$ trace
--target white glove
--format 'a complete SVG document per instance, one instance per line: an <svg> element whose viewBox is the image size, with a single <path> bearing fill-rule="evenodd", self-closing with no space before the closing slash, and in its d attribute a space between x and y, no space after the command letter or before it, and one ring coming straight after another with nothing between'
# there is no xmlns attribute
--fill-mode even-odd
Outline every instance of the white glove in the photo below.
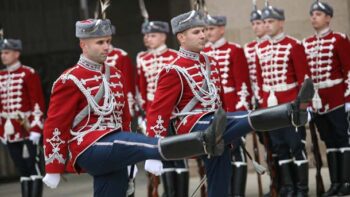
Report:
<svg viewBox="0 0 350 197"><path fill-rule="evenodd" d="M144 165L145 170L157 176L160 176L162 174L163 168L163 163L159 160L155 160L149 159L151 160L146 160L145 163L145 167Z"/></svg>
<svg viewBox="0 0 350 197"><path fill-rule="evenodd" d="M147 128L146 123L146 119L139 118L138 120L138 124L140 129L142 133L146 134L146 130Z"/></svg>
<svg viewBox="0 0 350 197"><path fill-rule="evenodd" d="M40 140L41 134L36 132L30 132L29 140L33 142L33 144L38 145Z"/></svg>
<svg viewBox="0 0 350 197"><path fill-rule="evenodd" d="M350 112L350 103L348 102L349 103L345 103L345 112Z"/></svg>
<svg viewBox="0 0 350 197"><path fill-rule="evenodd" d="M57 187L60 181L60 177L61 178L59 173L47 173L43 179L43 181L46 185L52 189L58 188Z"/></svg>
<svg viewBox="0 0 350 197"><path fill-rule="evenodd" d="M136 165L134 165L134 169L132 178L135 178L138 171L138 169ZM130 164L129 166L127 166L128 171L128 175L130 176L131 166Z"/></svg>
<svg viewBox="0 0 350 197"><path fill-rule="evenodd" d="M3 138L0 138L1 142L5 145L7 144L7 140Z"/></svg>

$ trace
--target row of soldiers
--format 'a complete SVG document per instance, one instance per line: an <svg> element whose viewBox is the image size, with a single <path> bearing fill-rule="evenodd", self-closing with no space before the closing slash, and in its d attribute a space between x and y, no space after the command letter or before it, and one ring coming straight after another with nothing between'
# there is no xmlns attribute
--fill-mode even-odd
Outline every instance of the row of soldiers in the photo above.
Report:
<svg viewBox="0 0 350 197"><path fill-rule="evenodd" d="M252 11L250 21L257 39L247 44L243 47L235 43L229 42L224 38L226 22L226 16L206 16L206 47L200 52L214 58L220 66L220 75L226 106L225 110L230 112L269 107L284 103L290 102L296 98L299 89L305 78L311 77L315 85L315 93L310 110L321 136L327 147L327 157L332 186L323 196L346 195L350 193L349 183L350 175L346 167L349 163L349 146L348 119L350 87L349 79L350 73L349 41L346 35L332 31L329 26L333 15L333 8L327 3L316 1L310 7L310 18L312 26L315 30L315 34L301 41L285 34L283 30L285 18L284 10L268 5L261 11L256 8ZM274 131L270 131L269 135L273 156L273 161L278 167L280 183L278 190L281 196L308 196L308 160L305 148L306 131L304 126L298 127L292 126ZM158 73L168 64L172 64L178 60L177 52L165 46L166 36L169 32L169 27L166 22L158 21L144 23L142 31L145 45L149 50L138 54L137 61L137 85L140 95L138 102L146 113L146 120L159 118L149 109L154 99L156 89ZM247 163L242 146L232 148L231 154L233 175L231 179L230 196L244 196L247 170ZM167 163L162 174L165 185L167 193L176 182L176 177L186 176L183 167L175 168ZM159 130L151 130L147 135L161 137L170 134ZM186 191L177 191L179 196L185 196ZM185 185L178 188L187 188Z"/></svg>
<svg viewBox="0 0 350 197"><path fill-rule="evenodd" d="M38 144L43 129L47 176L43 179L49 187L57 188L61 173L67 171L79 172L86 171L94 177L94 196L110 196L114 194L125 194L135 171L134 163L146 159L145 169L157 175L162 174L168 196L188 196L188 168L184 157L199 156L204 161L208 182L208 196L244 196L247 168L242 137L253 130L269 130L272 151L278 164L281 182L279 192L281 196L308 196L308 161L305 149L305 107L295 102L307 103L310 98L303 99L303 94L299 92L306 78L312 78L315 94L312 100L312 109L321 137L326 143L332 186L325 196L349 194L350 173L346 167L349 162L348 123L346 113L350 108L346 100L350 92L348 74L350 43L345 35L333 32L328 28L334 11L328 4L318 1L311 5L310 15L317 34L301 42L283 33L284 11L268 5L262 11L255 9L251 15L251 24L258 39L242 48L237 44L224 40L226 17L205 15L195 10L175 17L171 20L172 30L180 44L180 51L169 50L165 44L169 26L166 22L150 21L143 25L142 30L147 51L139 53L137 60L137 77L133 77L131 60L123 50L110 46L112 30L109 19L92 19L76 22L76 33L83 52L77 65L65 71L53 85L47 121L43 124L45 108L39 78L33 69L22 65L18 60L21 49L20 41L6 38L2 43L2 63L8 67L1 73L1 109L2 125L0 138L6 144L20 172L23 196L41 196L42 178L38 165ZM130 116L136 116L140 110L145 111L145 134L152 138L120 131L130 131ZM226 116L219 110L220 106L226 111ZM262 108L248 114L247 110ZM184 134L173 138L166 136ZM177 191L173 187L184 188ZM177 160L171 162L162 160Z"/></svg>

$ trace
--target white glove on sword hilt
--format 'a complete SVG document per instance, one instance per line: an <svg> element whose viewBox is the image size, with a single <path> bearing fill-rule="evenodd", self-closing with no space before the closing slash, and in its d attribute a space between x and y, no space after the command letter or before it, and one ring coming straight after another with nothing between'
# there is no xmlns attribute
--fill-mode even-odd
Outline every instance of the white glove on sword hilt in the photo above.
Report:
<svg viewBox="0 0 350 197"><path fill-rule="evenodd" d="M145 167L144 165L145 170L157 176L160 176L162 174L163 168L163 164L160 160L156 160L150 159L145 161Z"/></svg>
<svg viewBox="0 0 350 197"><path fill-rule="evenodd" d="M43 179L43 181L46 185L52 189L58 188L57 187L60 181L61 177L59 173L47 173Z"/></svg>

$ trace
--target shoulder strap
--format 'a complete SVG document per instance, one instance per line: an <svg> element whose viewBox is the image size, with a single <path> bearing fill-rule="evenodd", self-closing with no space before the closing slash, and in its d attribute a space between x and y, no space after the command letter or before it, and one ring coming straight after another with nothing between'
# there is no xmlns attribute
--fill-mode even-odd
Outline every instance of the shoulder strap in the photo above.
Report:
<svg viewBox="0 0 350 197"><path fill-rule="evenodd" d="M88 114L89 112L89 104L81 110L75 117L73 123L73 127L77 126ZM101 84L97 93L94 98L94 100L98 103L102 98L105 90L104 89L103 84ZM105 75L108 82L109 82L110 78L110 67L106 65L105 66Z"/></svg>
<svg viewBox="0 0 350 197"><path fill-rule="evenodd" d="M182 109L180 113L183 113L190 112L198 102L198 99L194 96L186 106ZM208 74L209 79L210 78L211 72L210 64L209 59L207 55L203 54L205 60L206 70ZM207 89L208 87L207 83L206 83L205 79L203 79L203 83L202 87L203 89ZM203 96L202 95L199 91L198 94L199 96Z"/></svg>

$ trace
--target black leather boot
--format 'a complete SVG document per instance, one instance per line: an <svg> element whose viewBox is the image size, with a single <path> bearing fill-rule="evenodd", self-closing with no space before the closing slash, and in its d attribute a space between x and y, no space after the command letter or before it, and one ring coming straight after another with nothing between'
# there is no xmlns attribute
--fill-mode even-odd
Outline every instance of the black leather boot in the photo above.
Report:
<svg viewBox="0 0 350 197"><path fill-rule="evenodd" d="M308 114L307 110L308 104L311 101L314 94L314 87L311 79L307 78L303 83L303 85L300 90L296 100L294 102L288 103L254 111L249 114L250 123L253 128L258 131L266 131L278 129L283 128L289 126L293 126L297 127L302 126L306 124L308 119Z"/></svg>
<svg viewBox="0 0 350 197"><path fill-rule="evenodd" d="M31 193L32 185L32 179L29 177L21 177L20 179L21 185L21 189L22 197L32 197Z"/></svg>
<svg viewBox="0 0 350 197"><path fill-rule="evenodd" d="M329 171L330 176L331 184L330 188L322 195L322 197L326 197L333 196L337 194L340 186L340 173L339 175L340 169L339 171L340 163L340 154L338 151L334 151L330 152L330 150L327 154L327 159Z"/></svg>
<svg viewBox="0 0 350 197"><path fill-rule="evenodd" d="M187 170L188 171L177 172L176 179L176 196L179 197L188 197L189 191L189 171Z"/></svg>
<svg viewBox="0 0 350 197"><path fill-rule="evenodd" d="M245 196L245 192L247 179L247 163L243 162L234 162L233 167L233 175L231 178L231 196L234 197L243 197Z"/></svg>
<svg viewBox="0 0 350 197"><path fill-rule="evenodd" d="M279 191L279 196L282 197L294 197L294 188L293 181L291 173L292 168L291 167L291 162L286 163L282 164L279 167L280 176L281 180L281 187Z"/></svg>
<svg viewBox="0 0 350 197"><path fill-rule="evenodd" d="M308 187L308 178L309 172L308 163L306 162L302 163L298 163L298 161L295 161L294 166L296 178L295 183L295 189L296 187L295 196L298 197L307 197L308 195L309 188Z"/></svg>
<svg viewBox="0 0 350 197"><path fill-rule="evenodd" d="M173 169L172 171L168 171L164 172L163 173L161 176L163 184L164 190L164 194L161 196L166 197L176 197L176 173ZM164 170L166 170L165 168Z"/></svg>
<svg viewBox="0 0 350 197"><path fill-rule="evenodd" d="M160 139L160 152L162 156L165 160L179 160L187 157L191 157L203 155L207 154L210 156L219 156L223 153L224 149L224 141L222 138L223 133L226 128L226 112L221 108L215 112L214 117L212 123L205 131L201 131L175 136Z"/></svg>
<svg viewBox="0 0 350 197"><path fill-rule="evenodd" d="M36 175L35 176L31 176L32 182L32 197L42 197L43 193L43 187L42 176Z"/></svg>
<svg viewBox="0 0 350 197"><path fill-rule="evenodd" d="M338 191L337 195L340 196L345 196L350 195L350 167L349 169L350 163L350 151L344 151L346 152L341 152L341 172L340 170L341 178L341 185Z"/></svg>

